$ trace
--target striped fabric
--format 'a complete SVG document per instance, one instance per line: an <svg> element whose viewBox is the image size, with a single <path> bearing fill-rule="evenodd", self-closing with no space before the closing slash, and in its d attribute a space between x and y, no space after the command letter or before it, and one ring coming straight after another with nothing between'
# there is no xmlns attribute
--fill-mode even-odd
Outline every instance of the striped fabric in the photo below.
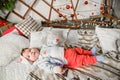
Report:
<svg viewBox="0 0 120 80"><path fill-rule="evenodd" d="M31 16L29 16L26 18L21 22L15 25L17 29L18 28L23 34L24 35L27 37L30 37L30 32L33 31L38 31L42 30L42 29L41 25L36 22Z"/></svg>

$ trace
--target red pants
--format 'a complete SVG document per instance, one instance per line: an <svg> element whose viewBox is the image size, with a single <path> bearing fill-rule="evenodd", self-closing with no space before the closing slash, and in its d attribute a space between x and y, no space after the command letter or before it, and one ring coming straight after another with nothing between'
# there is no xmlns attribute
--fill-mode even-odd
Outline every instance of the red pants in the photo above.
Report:
<svg viewBox="0 0 120 80"><path fill-rule="evenodd" d="M81 48L68 48L70 49L65 49L65 55L64 55L68 63L68 64L64 66L66 67L75 68L85 65L97 63L95 62L97 61L95 56L92 56L92 52L87 50L85 50Z"/></svg>

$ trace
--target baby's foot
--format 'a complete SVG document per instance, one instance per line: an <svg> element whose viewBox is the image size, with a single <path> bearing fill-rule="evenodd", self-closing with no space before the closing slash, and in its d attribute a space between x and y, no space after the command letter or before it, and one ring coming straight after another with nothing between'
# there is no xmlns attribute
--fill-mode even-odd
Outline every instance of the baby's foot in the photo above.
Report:
<svg viewBox="0 0 120 80"><path fill-rule="evenodd" d="M106 57L102 55L97 55L99 56L96 56L97 61L107 63L109 62L107 58Z"/></svg>
<svg viewBox="0 0 120 80"><path fill-rule="evenodd" d="M92 51L92 55L95 56L96 54L96 48L94 47L90 50Z"/></svg>
<svg viewBox="0 0 120 80"><path fill-rule="evenodd" d="M104 56L100 55L98 56L96 56L97 61L100 61L101 62L105 60Z"/></svg>

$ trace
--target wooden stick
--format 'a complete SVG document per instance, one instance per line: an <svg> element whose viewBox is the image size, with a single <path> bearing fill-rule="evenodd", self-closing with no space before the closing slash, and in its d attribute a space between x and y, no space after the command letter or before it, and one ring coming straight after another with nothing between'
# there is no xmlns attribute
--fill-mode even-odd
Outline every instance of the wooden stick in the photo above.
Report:
<svg viewBox="0 0 120 80"><path fill-rule="evenodd" d="M49 6L56 12L59 14L61 13L58 11L46 1L45 0L41 0L43 1ZM68 19L64 16L61 16L66 20Z"/></svg>
<svg viewBox="0 0 120 80"><path fill-rule="evenodd" d="M71 3L73 11L75 18L76 23L78 23L77 15L76 14L75 9L73 3L73 1L71 0Z"/></svg>
<svg viewBox="0 0 120 80"><path fill-rule="evenodd" d="M29 6L29 8L24 15L24 18L27 14L31 9L32 7L33 9L33 7L37 1L38 0L35 0L32 5L33 6Z"/></svg>
<svg viewBox="0 0 120 80"><path fill-rule="evenodd" d="M48 24L49 26L50 19L51 17L52 7L50 7L49 17L48 20L49 20ZM51 6L53 6L53 0L51 2Z"/></svg>
<svg viewBox="0 0 120 80"><path fill-rule="evenodd" d="M78 6L79 0L77 0L77 1L75 8L75 12Z"/></svg>
<svg viewBox="0 0 120 80"><path fill-rule="evenodd" d="M107 5L108 12L110 15L111 5L110 7L111 3L110 5L110 0L108 0L108 7Z"/></svg>
<svg viewBox="0 0 120 80"><path fill-rule="evenodd" d="M47 21L50 21L48 19L41 14L31 7L31 9L30 6L21 0L18 0L33 11L40 16Z"/></svg>
<svg viewBox="0 0 120 80"><path fill-rule="evenodd" d="M25 18L19 14L15 11L13 10L12 12L16 15L23 19Z"/></svg>

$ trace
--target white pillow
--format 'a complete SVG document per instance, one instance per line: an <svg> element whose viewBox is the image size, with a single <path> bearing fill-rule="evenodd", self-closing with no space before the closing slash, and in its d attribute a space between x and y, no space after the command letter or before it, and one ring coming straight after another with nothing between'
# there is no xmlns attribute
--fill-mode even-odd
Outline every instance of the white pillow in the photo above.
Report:
<svg viewBox="0 0 120 80"><path fill-rule="evenodd" d="M108 28L104 28L96 27L96 33L98 38L100 42L100 44L102 48L103 53L106 53L112 51L116 51L117 52L116 40L119 39L120 39L120 29Z"/></svg>
<svg viewBox="0 0 120 80"><path fill-rule="evenodd" d="M20 55L22 48L30 47L29 46L29 40L24 37L12 32L4 36L0 37L0 66L4 66L11 62L13 59Z"/></svg>
<svg viewBox="0 0 120 80"><path fill-rule="evenodd" d="M52 46L58 44L55 42L54 42L57 36L58 38L58 35L60 39L58 43L59 45L60 46L64 46L64 42L66 41L67 37L67 36L69 29L65 29L53 28L47 28L49 29L46 28L41 31L35 32L31 32L30 43L30 47L32 48L33 47L40 48L45 45L46 46Z"/></svg>

